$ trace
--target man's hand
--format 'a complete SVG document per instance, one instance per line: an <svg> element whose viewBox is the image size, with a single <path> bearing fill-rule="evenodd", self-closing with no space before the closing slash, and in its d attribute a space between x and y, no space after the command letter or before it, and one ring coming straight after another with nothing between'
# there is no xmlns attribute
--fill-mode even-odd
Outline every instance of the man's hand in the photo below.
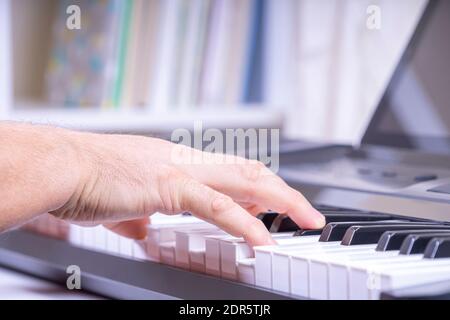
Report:
<svg viewBox="0 0 450 320"><path fill-rule="evenodd" d="M118 135L107 135L73 132L67 130L44 127L29 129L38 131L47 144L58 143L64 146L57 156L49 154L50 161L55 167L49 167L47 175L40 176L50 182L57 181L62 185L59 191L57 187L49 187L52 191L60 194L47 196L55 201L37 207L51 208L51 213L60 218L79 223L102 223L111 229L126 236L139 239L145 237L149 216L156 212L171 214L189 212L202 219L214 224L233 235L243 237L252 245L265 245L274 243L269 233L256 215L269 209L289 215L300 227L313 229L323 227L324 217L311 206L301 194L288 186L261 163L218 154L210 154L177 145L158 139L134 136ZM57 173L64 177L54 177ZM23 148L33 149L32 145ZM61 162L56 164L55 157Z"/></svg>

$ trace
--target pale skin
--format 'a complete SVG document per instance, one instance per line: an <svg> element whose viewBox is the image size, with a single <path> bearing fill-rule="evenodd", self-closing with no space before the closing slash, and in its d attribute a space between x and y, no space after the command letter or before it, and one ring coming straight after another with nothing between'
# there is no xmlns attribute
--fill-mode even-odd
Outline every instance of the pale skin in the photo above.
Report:
<svg viewBox="0 0 450 320"><path fill-rule="evenodd" d="M150 216L156 212L172 215L187 212L215 225L235 236L242 237L253 246L275 244L274 240L256 215L269 209L288 215L301 227L308 229L322 228L326 220L298 191L291 188L281 179L259 162L240 159L229 156L206 154L196 150L185 148L180 152L180 147L160 139L136 136L86 133L51 127L7 122L0 122L0 231L4 231L22 224L42 214L49 212L55 216L73 223L90 225L101 224L126 237L137 239L145 239ZM212 160L204 163L174 160L174 154Z"/></svg>

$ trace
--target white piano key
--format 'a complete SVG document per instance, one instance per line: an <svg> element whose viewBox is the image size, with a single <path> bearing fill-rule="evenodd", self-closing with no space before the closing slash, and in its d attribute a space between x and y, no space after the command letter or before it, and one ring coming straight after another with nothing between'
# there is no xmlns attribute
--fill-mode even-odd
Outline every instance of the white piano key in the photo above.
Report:
<svg viewBox="0 0 450 320"><path fill-rule="evenodd" d="M191 215L185 215L181 214L175 215L168 215L160 213L156 213L150 216L150 224L153 225L160 225L178 223L187 223L200 222L203 221Z"/></svg>
<svg viewBox="0 0 450 320"><path fill-rule="evenodd" d="M147 254L147 241L145 240L138 240L140 241L134 240L132 244L132 254L133 258L141 260L149 260Z"/></svg>
<svg viewBox="0 0 450 320"><path fill-rule="evenodd" d="M72 224L71 226L70 224L69 238L69 242L74 245L77 246L81 247L82 245L82 237L83 227L76 225Z"/></svg>
<svg viewBox="0 0 450 320"><path fill-rule="evenodd" d="M342 263L335 263L330 266L330 274L335 274L335 270L346 270L347 274L346 278L348 282L348 286L347 299L355 300L368 299L369 297L369 275L367 274L367 270L378 267L394 265L403 265L420 260L424 257L421 254L404 256L405 255L398 255L398 251L390 251L395 255L387 257L381 253L377 252L371 256L355 256L350 258L349 260ZM363 277L364 284L359 283L362 276ZM366 270L362 274L360 267ZM334 285L331 281L330 286ZM387 251L382 253L387 254Z"/></svg>
<svg viewBox="0 0 450 320"><path fill-rule="evenodd" d="M125 257L132 257L133 255L133 244L134 240L121 236L119 238L119 254Z"/></svg>
<svg viewBox="0 0 450 320"><path fill-rule="evenodd" d="M368 252L355 253L350 255L337 257L333 259L318 261L315 264L327 265L328 269L328 299L339 300L348 299L350 298L349 287L350 277L351 279L350 270L351 265L357 265L360 263L372 264L383 263L393 263L399 258L398 251L379 252L372 250ZM410 256L405 260L417 259ZM315 267L315 265L311 264L311 268Z"/></svg>
<svg viewBox="0 0 450 320"><path fill-rule="evenodd" d="M272 289L283 292L288 293L291 291L290 286L290 255L297 252L316 254L319 250L323 250L327 248L332 249L340 249L340 242L307 242L299 244L280 246L272 251L272 269L271 267L272 275Z"/></svg>
<svg viewBox="0 0 450 320"><path fill-rule="evenodd" d="M254 258L254 250L246 243L244 239L240 238L229 237L229 238L220 239L219 243L221 255L220 261L221 265L222 277L226 279L233 280L237 280L237 264L240 259ZM280 243L284 243L288 244L292 242L298 242L301 237L293 237L293 232L281 232L279 233L272 234L273 239Z"/></svg>
<svg viewBox="0 0 450 320"><path fill-rule="evenodd" d="M151 256L159 261L159 248L160 244L166 242L175 241L175 231L180 230L184 230L206 228L211 228L212 225L195 218L196 219L187 219L192 217L186 217L175 219L167 224L150 225L148 231L147 241L148 251Z"/></svg>
<svg viewBox="0 0 450 320"><path fill-rule="evenodd" d="M191 270L199 272L206 273L206 241L207 237L216 236L229 236L227 233L221 230L216 230L212 232L202 232L201 235L202 236L199 240L196 247L191 247L189 250L189 257L191 265Z"/></svg>
<svg viewBox="0 0 450 320"><path fill-rule="evenodd" d="M379 282L380 286L371 290L371 299L379 299L381 292L409 287L412 287L424 284L437 282L446 280L450 280L450 264L447 258L446 261L439 262L439 260L435 261L437 265L424 268L419 264L415 267L412 266L406 270L402 268L386 271L378 275L380 280Z"/></svg>
<svg viewBox="0 0 450 320"><path fill-rule="evenodd" d="M205 236L205 259L206 273L213 276L222 277L222 262L221 241L231 241L239 239L243 242L242 238L237 238L230 235L216 235L212 236ZM292 233L280 233L273 236L278 238L292 237ZM230 259L234 259L231 256Z"/></svg>
<svg viewBox="0 0 450 320"><path fill-rule="evenodd" d="M347 247L340 245L340 242L326 242L310 246L302 250L298 250L291 252L287 259L283 257L289 267L288 271L288 281L284 275L284 283L288 282L290 292L296 295L318 299L326 299L328 292L328 278L326 265L318 265L312 266L315 257L323 258L355 253L360 252L364 252L375 249L373 245L369 246L363 246ZM275 283L281 280L276 280Z"/></svg>
<svg viewBox="0 0 450 320"><path fill-rule="evenodd" d="M240 259L254 258L254 250L241 238L226 238L219 241L221 256L221 274L224 279L237 280L237 264ZM288 245L292 243L296 243L312 241L318 241L319 237L293 237L293 232L287 232L285 233L276 233L272 235L273 239L278 242L279 245L284 244Z"/></svg>
<svg viewBox="0 0 450 320"><path fill-rule="evenodd" d="M195 272L204 273L206 272L205 259L205 251L204 249L200 249L198 250L190 250L189 254L190 256L190 270Z"/></svg>
<svg viewBox="0 0 450 320"><path fill-rule="evenodd" d="M406 272L409 270L420 270L424 268L432 267L445 264L450 264L450 259L442 259L441 261L428 259L423 259L423 255L419 254L415 255L410 255L406 256L400 255L395 259L391 259L387 260L369 263L361 262L356 262L351 266L349 268L349 299L355 300L368 299L372 299L372 290L376 290L379 285L380 277L374 276L378 273L389 272L389 270L402 270Z"/></svg>
<svg viewBox="0 0 450 320"><path fill-rule="evenodd" d="M94 241L93 248L98 251L105 251L107 246L107 229L102 226L97 226L93 228L94 237Z"/></svg>
<svg viewBox="0 0 450 320"><path fill-rule="evenodd" d="M363 260L368 261L375 261L385 259L391 259L398 255L398 253L393 251L378 253L373 249L367 250L360 250L356 249L346 254L339 253L317 258L310 259L310 289L309 296L314 299L330 299L339 290L344 290L340 294L348 296L348 291L347 286L343 287L339 287L340 283L348 283L348 274L336 272L335 271L336 264L332 264L341 262L341 265L337 264L337 266L343 266L344 268L352 261L359 261ZM334 281L335 274L338 274L342 277L336 287Z"/></svg>
<svg viewBox="0 0 450 320"><path fill-rule="evenodd" d="M151 222L148 227L148 237L156 242L160 242L173 241L173 235L170 231L184 225L192 226L192 229L200 227L200 225L204 225L213 226L195 217L191 216L179 216L181 215L173 216L158 215L151 217ZM170 238L165 238L166 235Z"/></svg>
<svg viewBox="0 0 450 320"><path fill-rule="evenodd" d="M233 280L237 280L238 276L237 271L237 261L244 259L250 258L254 257L254 253L252 248L242 239L227 239L220 241L221 263L221 276L226 279Z"/></svg>
<svg viewBox="0 0 450 320"><path fill-rule="evenodd" d="M255 255L255 281L256 285L265 288L272 289L272 255L274 250L278 250L283 246L292 246L310 243L318 243L320 236L308 236L304 237L292 237L288 238L276 239L279 245L270 246L254 247Z"/></svg>
<svg viewBox="0 0 450 320"><path fill-rule="evenodd" d="M243 283L251 285L255 285L255 260L254 258L250 258L248 259L244 259L239 261L237 266L238 272L238 281L242 282Z"/></svg>
<svg viewBox="0 0 450 320"><path fill-rule="evenodd" d="M169 241L171 242L166 242L161 244L160 247L160 262L171 266L175 266L175 242L173 241Z"/></svg>
<svg viewBox="0 0 450 320"><path fill-rule="evenodd" d="M272 262L271 251L277 246L267 246L263 247L254 247L255 255L255 285L265 288L270 289L272 286L272 271L271 273Z"/></svg>
<svg viewBox="0 0 450 320"><path fill-rule="evenodd" d="M363 251L344 252L343 254L314 258L311 259L310 264L311 275L310 279L315 278L319 278L318 282L321 286L315 287L316 291L311 294L312 297L319 298L317 288L320 287L320 292L324 292L326 283L319 279L327 274L326 278L327 278L328 299L339 300L349 299L349 267L354 263L362 262L369 264L386 262L390 261L394 262L398 256L398 251L378 252L372 249L368 251L363 250ZM321 293L320 298L325 299L325 293ZM317 272L318 269L323 270L322 273ZM361 246L353 246L357 248Z"/></svg>
<svg viewBox="0 0 450 320"><path fill-rule="evenodd" d="M107 252L117 255L121 254L120 253L119 240L120 236L116 233L112 232L114 231L107 230L106 235L106 248Z"/></svg>
<svg viewBox="0 0 450 320"><path fill-rule="evenodd" d="M205 236L210 235L220 234L224 234L224 232L215 227L211 227L204 229L191 229L185 230L175 231L175 243L176 241L175 256L176 266L182 268L189 270L190 268L190 251L205 250Z"/></svg>
<svg viewBox="0 0 450 320"><path fill-rule="evenodd" d="M218 277L221 277L221 261L220 240L233 237L229 235L219 235L217 236L205 236L205 270L206 274Z"/></svg>
<svg viewBox="0 0 450 320"><path fill-rule="evenodd" d="M95 235L94 231L92 227L84 227L82 231L82 247L92 250L93 250L94 247Z"/></svg>
<svg viewBox="0 0 450 320"><path fill-rule="evenodd" d="M303 297L310 297L310 292L313 291L315 295L317 291L328 291L328 281L326 268L323 268L319 265L312 275L309 271L314 269L309 265L316 259L323 259L332 257L336 257L340 255L347 255L353 252L358 251L374 250L377 245L364 245L362 246L338 246L338 250L331 252L318 254L314 252L309 251L305 253L298 252L294 253L290 256L290 290L292 294ZM311 289L312 284L314 284L314 288Z"/></svg>

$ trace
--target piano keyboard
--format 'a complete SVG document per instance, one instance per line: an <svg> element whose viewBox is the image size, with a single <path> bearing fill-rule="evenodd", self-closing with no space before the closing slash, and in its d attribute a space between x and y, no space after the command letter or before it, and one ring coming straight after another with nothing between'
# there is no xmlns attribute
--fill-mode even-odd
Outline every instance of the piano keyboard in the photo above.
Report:
<svg viewBox="0 0 450 320"><path fill-rule="evenodd" d="M317 299L379 299L382 292L429 284L450 279L450 225L434 222L395 217L390 215L323 206L316 206L325 216L327 223L323 230L301 230L291 219L273 212L266 213L259 216L276 241L277 245L250 248L244 240L227 234L216 227L189 215L169 216L158 214L152 215L147 240L135 241L119 236L101 226L90 228L71 225L46 214L26 225L25 229L66 241L75 246L141 261L152 261L178 268L279 292L293 297Z"/></svg>

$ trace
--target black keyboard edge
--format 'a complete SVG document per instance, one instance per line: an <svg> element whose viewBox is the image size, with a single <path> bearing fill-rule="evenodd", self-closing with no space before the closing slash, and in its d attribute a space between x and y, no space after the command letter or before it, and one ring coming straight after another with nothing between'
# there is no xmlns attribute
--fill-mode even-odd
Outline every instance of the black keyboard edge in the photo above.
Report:
<svg viewBox="0 0 450 320"><path fill-rule="evenodd" d="M81 281L82 289L108 298L123 299L176 299L209 300L262 300L303 299L297 297L206 275L195 273L153 262L134 260L82 248L76 247L64 241L39 235L25 230L16 230L0 235L0 265L15 270L65 285L68 275L65 269L70 265L80 266L82 279Z"/></svg>

